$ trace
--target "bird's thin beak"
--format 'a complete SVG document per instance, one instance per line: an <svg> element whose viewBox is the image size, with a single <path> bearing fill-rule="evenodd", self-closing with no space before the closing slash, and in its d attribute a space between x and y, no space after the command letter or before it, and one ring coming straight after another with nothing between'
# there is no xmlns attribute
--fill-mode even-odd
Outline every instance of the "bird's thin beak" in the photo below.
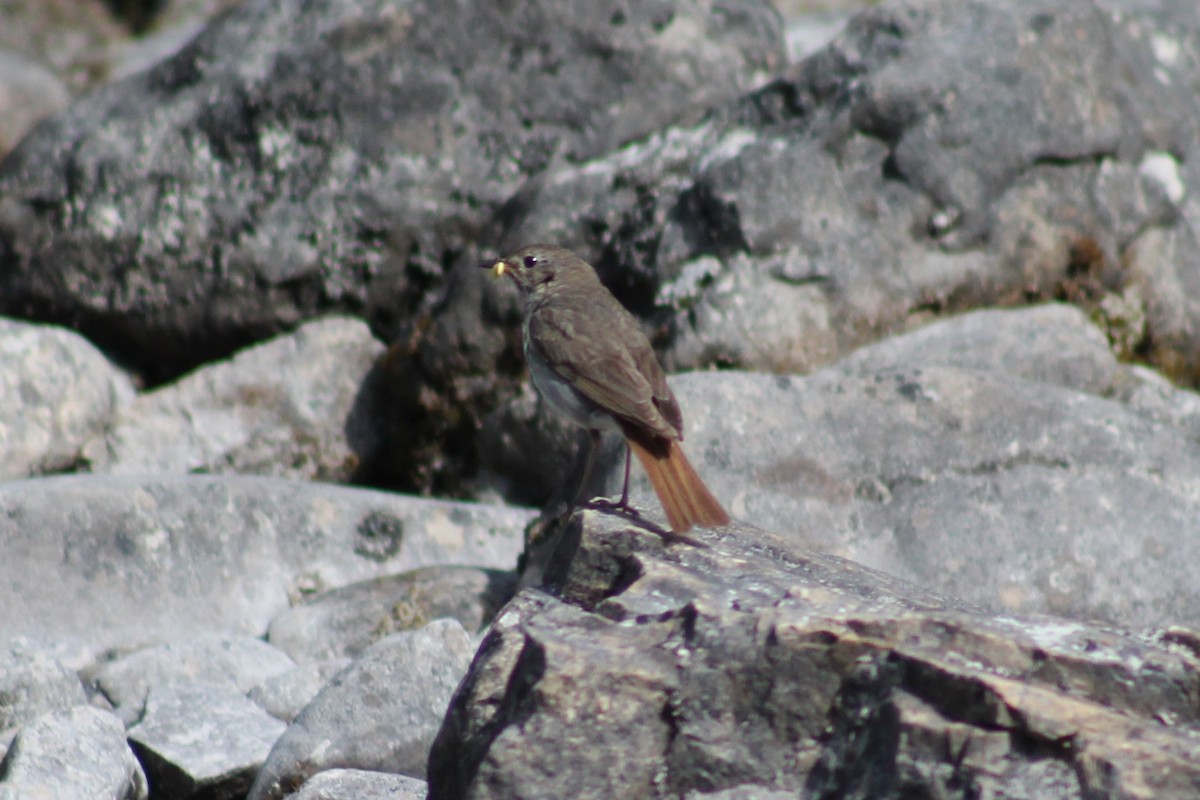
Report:
<svg viewBox="0 0 1200 800"><path fill-rule="evenodd" d="M490 261L485 261L480 264L480 268L489 269L493 274L493 276L497 278L503 275L508 267L507 262L501 259Z"/></svg>

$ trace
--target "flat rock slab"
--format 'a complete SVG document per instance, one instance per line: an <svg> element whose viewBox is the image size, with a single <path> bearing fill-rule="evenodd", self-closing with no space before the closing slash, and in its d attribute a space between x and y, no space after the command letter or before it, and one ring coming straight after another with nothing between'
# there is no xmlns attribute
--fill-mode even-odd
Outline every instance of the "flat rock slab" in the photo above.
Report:
<svg viewBox="0 0 1200 800"><path fill-rule="evenodd" d="M368 578L434 564L456 563L511 570L517 560L529 511L481 505L425 500L380 492L262 478L190 476L168 477L79 476L0 483L0 540L5 543L0 568L0 584L8 587L0 611L0 640L23 635L73 653L175 640L185 631L262 635L273 617L304 596Z"/></svg>
<svg viewBox="0 0 1200 800"><path fill-rule="evenodd" d="M1120 383L1121 367L1103 332L1078 307L1062 304L1050 304L1013 309L986 309L944 319L857 349L831 367L839 373L867 375L898 366L940 366L983 370L1103 396Z"/></svg>
<svg viewBox="0 0 1200 800"><path fill-rule="evenodd" d="M1153 640L1059 618L995 616L853 563L796 545L766 531L742 526L696 533L705 546L671 545L614 517L591 512L576 516L549 565L547 590L526 589L499 615L454 700L430 757L430 798L601 797L759 796L784 791L815 798L868 797L1195 798L1200 788L1200 635L1175 628Z"/></svg>
<svg viewBox="0 0 1200 800"><path fill-rule="evenodd" d="M244 694L269 679L291 671L297 665L281 651L253 637L199 634L171 642L145 648L115 659L95 670L90 682L93 689L103 695L122 717L131 723L140 718L144 712L147 696L153 687L177 683L204 683L223 685Z"/></svg>
<svg viewBox="0 0 1200 800"><path fill-rule="evenodd" d="M145 715L139 723L129 729L129 738L135 746L157 796L178 798L203 797L241 797L249 787L255 774L286 726L230 686L202 684L173 684L153 688L148 696Z"/></svg>

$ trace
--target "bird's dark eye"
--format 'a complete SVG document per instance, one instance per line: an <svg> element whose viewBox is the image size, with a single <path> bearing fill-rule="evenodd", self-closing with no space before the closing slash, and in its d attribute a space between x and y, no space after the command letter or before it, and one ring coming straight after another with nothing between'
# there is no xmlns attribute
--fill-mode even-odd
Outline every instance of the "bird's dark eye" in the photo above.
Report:
<svg viewBox="0 0 1200 800"><path fill-rule="evenodd" d="M538 263L539 259L534 255L524 256L523 263L526 268L532 268Z"/></svg>

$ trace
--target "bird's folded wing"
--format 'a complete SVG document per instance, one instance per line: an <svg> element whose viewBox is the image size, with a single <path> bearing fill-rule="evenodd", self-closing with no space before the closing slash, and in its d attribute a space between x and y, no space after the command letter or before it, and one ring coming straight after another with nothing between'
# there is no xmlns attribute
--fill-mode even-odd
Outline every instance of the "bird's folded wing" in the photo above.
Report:
<svg viewBox="0 0 1200 800"><path fill-rule="evenodd" d="M614 332L619 334L626 321L614 319L597 308L581 309L571 307L543 308L529 318L530 345L556 375L568 382L585 397L619 418L641 425L662 436L678 440L679 432L658 406L664 401L678 414L677 406L667 387L667 397L658 399L650 380L638 366L646 359L636 357L625 343L614 345ZM661 376L661 370L654 361L652 377ZM617 326L615 331L608 326Z"/></svg>

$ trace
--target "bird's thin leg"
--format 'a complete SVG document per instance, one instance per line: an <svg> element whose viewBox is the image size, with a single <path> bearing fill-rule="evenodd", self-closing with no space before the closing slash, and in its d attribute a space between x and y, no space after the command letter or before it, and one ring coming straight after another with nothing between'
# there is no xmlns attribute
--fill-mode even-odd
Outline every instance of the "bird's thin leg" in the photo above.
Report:
<svg viewBox="0 0 1200 800"><path fill-rule="evenodd" d="M574 500L571 506L576 507L584 505L587 499L586 495L589 486L594 464L601 440L601 432L596 429L589 429L589 450L582 478Z"/></svg>
<svg viewBox="0 0 1200 800"><path fill-rule="evenodd" d="M640 517L638 511L629 505L628 498L632 451L626 443L626 454L623 487L620 499L616 502L603 498L588 500L586 496L601 440L601 434L599 430L589 429L590 443L588 458L585 466L584 473L573 507L584 507L600 510L617 511L632 517Z"/></svg>
<svg viewBox="0 0 1200 800"><path fill-rule="evenodd" d="M623 487L621 497L618 503L618 507L629 511L628 496L632 449L626 441L626 454Z"/></svg>

